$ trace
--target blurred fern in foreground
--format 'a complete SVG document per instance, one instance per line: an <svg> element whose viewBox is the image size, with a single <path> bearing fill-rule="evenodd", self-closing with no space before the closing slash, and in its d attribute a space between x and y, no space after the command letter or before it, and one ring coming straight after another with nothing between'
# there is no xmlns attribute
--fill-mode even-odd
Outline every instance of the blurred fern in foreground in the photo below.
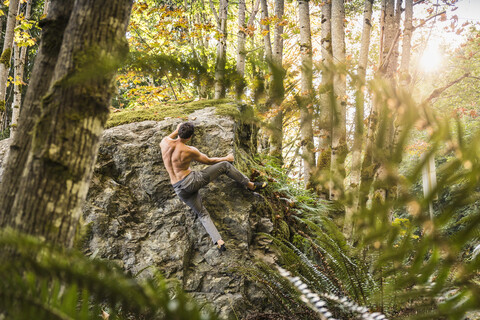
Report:
<svg viewBox="0 0 480 320"><path fill-rule="evenodd" d="M480 309L479 245L480 233L480 160L480 133L464 134L462 122L436 116L429 106L415 103L409 93L377 80L368 85L377 103L384 108L378 119L380 128L393 128L391 147L387 155L383 142L375 141L372 152L373 158L385 169L382 173L360 186L360 203L353 216L353 235L349 235L349 242L342 232L342 213L338 208L352 205L353 191L343 190L344 197L334 203L329 203L299 189L294 182L285 177L282 170L268 162L260 169L267 172L259 175L271 177L273 193L267 196L271 202L276 229L275 237L270 239L271 246L279 255L278 264L300 279L313 293L327 295L332 294L375 312L380 312L390 319L463 319L469 311ZM294 320L300 310L307 305L291 285L274 277L275 268L260 263L255 278L266 286L276 301L287 301L294 298L298 306L286 309ZM437 160L437 185L424 196L419 187L423 169L431 157ZM421 157L402 163L402 157L411 141L420 135L428 147ZM335 301L326 299L326 306L333 317L343 319L358 319L359 315L347 311ZM392 106L396 107L394 115Z"/></svg>
<svg viewBox="0 0 480 320"><path fill-rule="evenodd" d="M8 319L100 319L103 310L110 314L110 319L179 319L191 320L216 319L212 312L201 312L194 302L181 291L180 286L164 279L157 273L154 278L141 281L127 275L118 267L112 263L88 258L78 252L62 249L48 245L33 237L19 234L11 230L1 230L0 235L0 251L4 255L0 269L0 312Z"/></svg>

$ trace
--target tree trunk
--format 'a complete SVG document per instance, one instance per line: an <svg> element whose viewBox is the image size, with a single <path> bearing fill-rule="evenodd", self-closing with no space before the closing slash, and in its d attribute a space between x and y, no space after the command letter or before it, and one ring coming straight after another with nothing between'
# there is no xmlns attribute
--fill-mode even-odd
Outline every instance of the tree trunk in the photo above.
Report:
<svg viewBox="0 0 480 320"><path fill-rule="evenodd" d="M330 192L330 199L334 200L338 200L342 194L345 175L344 161L347 153L346 138L346 91L345 56L344 19L345 20L344 0L332 0L332 15L331 19L332 27L332 45L333 59L336 66L336 71L334 77L334 90L336 101L333 111L332 141L331 160L331 178L332 180Z"/></svg>
<svg viewBox="0 0 480 320"><path fill-rule="evenodd" d="M51 0L45 0L44 5L43 15L46 16L47 16L50 9L50 4Z"/></svg>
<svg viewBox="0 0 480 320"><path fill-rule="evenodd" d="M241 99L245 85L244 75L245 77L245 72L246 50L245 52L246 38L247 34L246 33L247 29L252 26L253 22L258 11L260 0L256 0L253 10L249 18L248 23L245 23L245 15L246 7L245 0L240 0L239 2L238 15L238 28L237 57L237 64L236 69L238 78L236 84L236 99L241 101Z"/></svg>
<svg viewBox="0 0 480 320"><path fill-rule="evenodd" d="M299 0L298 5L298 9L300 33L300 46L301 70L301 89L299 100L302 154L304 165L304 183L306 187L311 187L309 182L315 166L313 131L312 123L313 119L313 110L312 97L313 93L312 74L312 51L311 34L310 21L309 0Z"/></svg>
<svg viewBox="0 0 480 320"><path fill-rule="evenodd" d="M81 206L86 197L103 127L107 119L110 96L114 90L113 77L115 72L128 51L125 34L133 0L112 0L107 7L101 0L76 0L63 39L51 81L46 95L39 94L43 87L32 86L28 88L36 99L41 99L41 113L33 129L31 147L27 150L28 156L19 184L11 210L2 201L1 208L2 226L10 226L27 233L39 236L48 241L68 246L72 245L81 211ZM57 51L51 48L59 48L58 29L50 31L46 24L42 40L43 53L46 61L57 55ZM59 17L54 10L65 9L64 1L52 1L49 16ZM36 67L43 60L37 60L31 83L42 76L43 66ZM61 22L46 18L50 24ZM28 117L24 109L19 117ZM9 157L7 161L11 163L13 158ZM6 186L2 184L2 194Z"/></svg>
<svg viewBox="0 0 480 320"><path fill-rule="evenodd" d="M8 125L5 114L6 114L6 104L5 100L8 76L11 64L12 50L14 35L14 30L16 23L16 17L18 12L18 8L19 0L11 0L9 4L8 15L6 26L2 53L0 59L0 113L1 129L2 131L6 129Z"/></svg>
<svg viewBox="0 0 480 320"><path fill-rule="evenodd" d="M14 77L15 81L14 88L14 95L12 107L12 116L10 137L13 137L16 133L20 108L22 104L22 93L25 63L26 63L26 56L28 47L24 46L20 47L15 43L14 50ZM31 9L32 0L28 0L25 10L25 19L30 19Z"/></svg>
<svg viewBox="0 0 480 320"><path fill-rule="evenodd" d="M388 162L392 161L392 150L394 142L394 128L392 108L387 106L384 99L378 98L373 104L370 120L370 125L373 129L367 143L367 150L362 171L362 188L364 195L369 194L372 200L383 202L388 198L392 196L393 186L386 180L389 174L388 167ZM399 35L399 31L396 27L395 10L395 0L383 0L382 5L383 11L382 16L384 21L383 36L383 46L381 49L381 64L379 68L378 75L386 80L393 86L395 85L394 77L398 64L397 57L394 53L397 40ZM375 189L373 194L367 193L371 185L375 180Z"/></svg>
<svg viewBox="0 0 480 320"><path fill-rule="evenodd" d="M217 24L217 28L219 33L219 37L217 45L217 56L216 60L215 73L214 98L217 99L225 98L226 94L225 77L225 69L227 57L227 24L228 4L228 0L220 0L219 5L218 16L215 10L216 9L212 8L216 16Z"/></svg>
<svg viewBox="0 0 480 320"><path fill-rule="evenodd" d="M236 64L237 77L235 87L236 95L236 99L240 100L242 95L245 84L244 78L245 62L246 53L245 52L246 34L245 32L247 27L245 22L246 16L245 17L246 5L245 0L239 0L238 5L238 22L237 45L237 66Z"/></svg>
<svg viewBox="0 0 480 320"><path fill-rule="evenodd" d="M264 44L265 58L270 68L270 64L272 63L272 47L270 33L270 28L268 23L266 23L267 20L269 16L268 11L268 5L267 0L260 0L261 2L262 15L261 18L262 19L261 28L264 35L263 40L264 38Z"/></svg>
<svg viewBox="0 0 480 320"><path fill-rule="evenodd" d="M20 128L12 140L9 150L7 160L4 164L4 170L0 187L0 225L5 225L8 213L11 212L13 202L18 192L19 185L18 183L24 169L32 139L31 131L32 133L36 121L40 114L40 98L46 94L52 80L53 74L62 42L63 34L69 20L73 5L71 1L54 0L50 5L47 17L41 20L42 35L42 39L40 43L23 105L20 111L18 127Z"/></svg>
<svg viewBox="0 0 480 320"><path fill-rule="evenodd" d="M411 41L413 29L412 21L413 17L413 0L405 0L405 16L404 31L402 43L402 54L401 65L400 67L402 84L409 84L411 78L409 74L409 70L411 54Z"/></svg>
<svg viewBox="0 0 480 320"><path fill-rule="evenodd" d="M371 30L372 26L371 20L372 16L374 0L366 0L365 2L360 54L359 53L358 79L358 83L356 87L356 105L354 141L352 149L352 161L350 177L350 188L353 196L351 205L347 206L344 227L344 232L348 238L352 235L353 225L352 216L358 210L361 178L361 164L364 129L364 105L365 103L363 87L365 82L369 51Z"/></svg>
<svg viewBox="0 0 480 320"><path fill-rule="evenodd" d="M330 0L325 0L322 2L321 25L321 49L323 70L322 73L319 99L320 103L319 133L318 138L319 142L318 147L319 151L315 173L312 181L316 192L320 197L325 199L329 198L329 186L326 184L330 169L331 157L331 132L332 124L331 117L332 113L331 100L333 82L330 70L332 62L331 27L331 4Z"/></svg>
<svg viewBox="0 0 480 320"><path fill-rule="evenodd" d="M385 11L384 18L385 16L384 39L382 53L383 66L380 70L381 73L383 73L384 77L388 79L392 79L396 71L397 65L397 60L398 56L395 56L394 52L398 37L396 35L399 29L396 28L395 4L395 0L385 0Z"/></svg>
<svg viewBox="0 0 480 320"><path fill-rule="evenodd" d="M275 30L272 57L272 79L270 87L270 108L274 110L276 114L270 122L271 131L270 144L271 147L270 154L278 159L282 164L283 160L282 152L283 138L283 110L280 108L284 98L284 86L283 81L284 77L283 60L283 29L284 0L275 0L275 16L279 19L275 26Z"/></svg>

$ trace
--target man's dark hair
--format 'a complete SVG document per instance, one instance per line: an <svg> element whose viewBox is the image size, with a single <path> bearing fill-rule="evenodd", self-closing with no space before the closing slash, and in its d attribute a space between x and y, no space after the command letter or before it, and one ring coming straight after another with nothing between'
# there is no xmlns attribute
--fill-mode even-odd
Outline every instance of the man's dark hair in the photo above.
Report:
<svg viewBox="0 0 480 320"><path fill-rule="evenodd" d="M193 135L194 131L194 125L190 122L186 122L182 124L181 124L179 128L178 133L179 137L183 139L187 139L191 137Z"/></svg>

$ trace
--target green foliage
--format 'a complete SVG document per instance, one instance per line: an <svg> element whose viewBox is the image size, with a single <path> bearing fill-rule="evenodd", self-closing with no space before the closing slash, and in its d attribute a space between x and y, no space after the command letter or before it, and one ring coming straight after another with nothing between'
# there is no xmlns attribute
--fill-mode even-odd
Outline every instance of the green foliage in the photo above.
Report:
<svg viewBox="0 0 480 320"><path fill-rule="evenodd" d="M337 224L328 217L332 205L316 198L295 184L274 161L266 161L258 168L260 177L267 176L272 180L269 197L274 212L276 236L270 240L280 258L279 263L307 284L309 289L320 294L332 293L374 310L384 312L389 319L462 319L468 311L479 309L480 301L478 240L480 236L479 192L480 164L478 157L480 150L480 131L465 133L462 121L443 120L427 104L417 105L408 93L381 80L374 80L368 86L380 107L378 139L373 147L373 158L385 167L384 175L362 185L360 206L354 215L354 237L348 243ZM425 132L426 148L422 158L410 162L408 170L400 170L401 159L419 122ZM420 191L422 170L428 158L433 156L437 158L437 187L424 198ZM390 151L385 149L386 140L380 140L394 118L396 127ZM334 300L327 307L335 312L335 316L344 319L351 317ZM276 298L284 292L291 292L286 286L278 287L279 281L276 285L265 283ZM347 192L338 204L349 204L352 195ZM435 202L433 220L430 216L430 202ZM265 275L261 283L273 280ZM285 237L284 226L288 226L289 235ZM402 111L393 114L393 109ZM287 297L296 297L292 292ZM439 201L434 200L438 193Z"/></svg>
<svg viewBox="0 0 480 320"><path fill-rule="evenodd" d="M0 131L0 140L2 140L6 139L10 137L10 127L7 127L4 131Z"/></svg>
<svg viewBox="0 0 480 320"><path fill-rule="evenodd" d="M282 315L289 319L297 319L314 320L321 319L303 303L299 300L300 294L289 281L280 275L277 270L273 269L267 264L263 262L257 262L254 268L241 268L240 271L250 280L260 285L264 292L271 297L270 301L271 301L276 310L280 311Z"/></svg>
<svg viewBox="0 0 480 320"><path fill-rule="evenodd" d="M182 292L179 284L165 280L157 271L154 278L141 281L124 274L124 271L112 263L88 258L78 252L58 248L44 243L35 238L17 233L9 229L0 231L0 251L3 256L0 272L0 308L9 319L97 319L103 310L110 314L110 319L216 319L212 313L200 311L193 301Z"/></svg>

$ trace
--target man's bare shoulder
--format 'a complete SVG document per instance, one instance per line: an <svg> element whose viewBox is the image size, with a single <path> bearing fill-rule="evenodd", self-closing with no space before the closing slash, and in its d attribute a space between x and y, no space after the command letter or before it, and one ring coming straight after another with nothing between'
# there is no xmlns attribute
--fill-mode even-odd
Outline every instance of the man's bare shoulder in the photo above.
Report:
<svg viewBox="0 0 480 320"><path fill-rule="evenodd" d="M162 139L160 143L160 147L166 147L171 146L174 142L175 140L170 138L170 137L167 136Z"/></svg>
<svg viewBox="0 0 480 320"><path fill-rule="evenodd" d="M195 147L191 146L187 146L190 150L196 153L200 151Z"/></svg>

